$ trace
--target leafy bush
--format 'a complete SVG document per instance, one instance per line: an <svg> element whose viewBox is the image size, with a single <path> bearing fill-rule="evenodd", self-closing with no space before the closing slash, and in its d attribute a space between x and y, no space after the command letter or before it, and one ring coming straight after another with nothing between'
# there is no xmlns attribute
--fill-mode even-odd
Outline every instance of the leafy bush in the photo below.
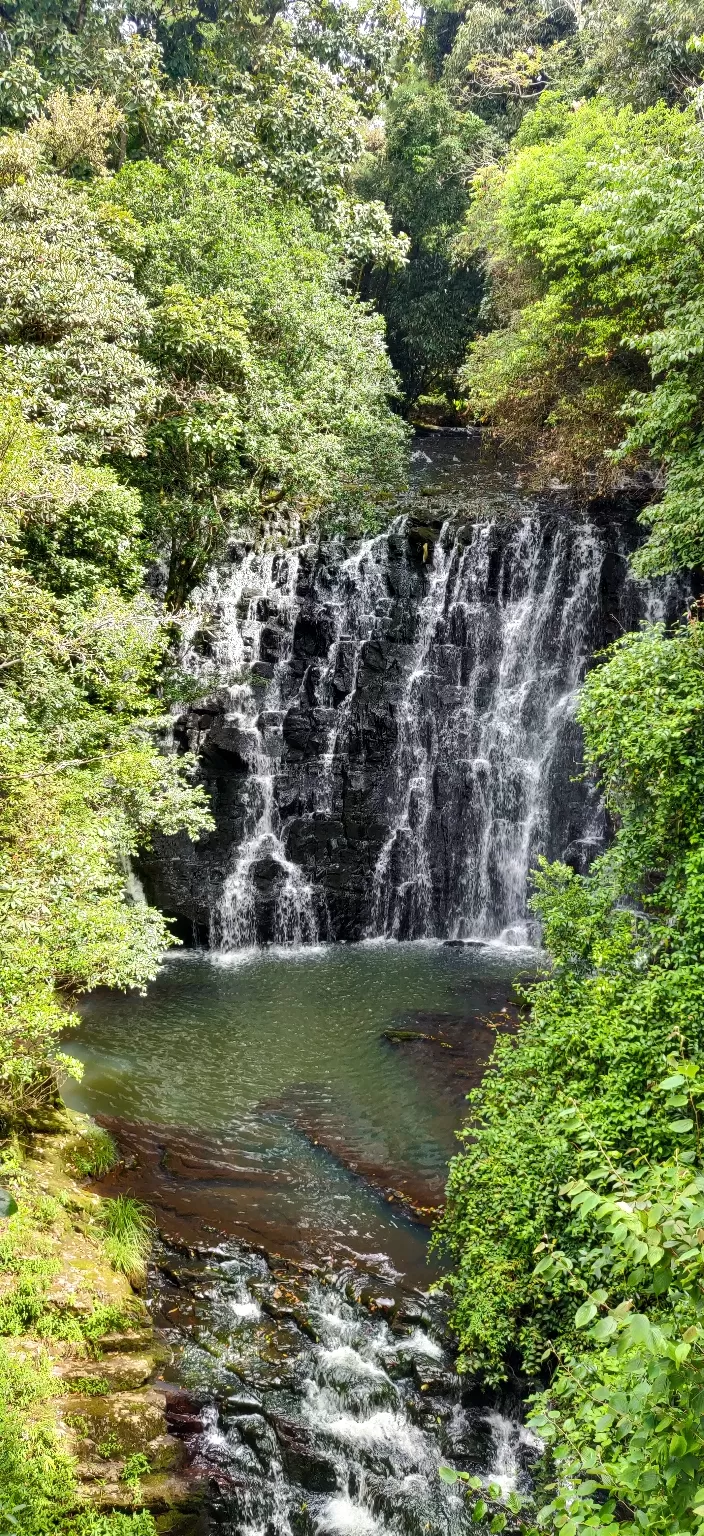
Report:
<svg viewBox="0 0 704 1536"><path fill-rule="evenodd" d="M73 1464L59 1443L53 1423L42 1411L42 1403L51 1393L53 1382L46 1363L12 1357L0 1341L0 1515L10 1536L157 1536L153 1517L146 1512L129 1515L90 1512L76 1513L76 1488Z"/></svg>
<svg viewBox="0 0 704 1536"><path fill-rule="evenodd" d="M679 1147L671 1159L651 1165L644 1157L621 1156L595 1137L584 1115L575 1110L567 1113L567 1127L578 1147L579 1170L564 1192L572 1210L581 1214L587 1243L577 1269L566 1253L550 1244L535 1269L549 1286L556 1281L583 1299L574 1320L579 1339L562 1356L550 1387L535 1406L530 1421L549 1447L555 1474L551 1500L542 1512L542 1522L562 1526L565 1513L576 1532L616 1526L626 1536L642 1531L700 1531L704 1517L702 1403L704 1388L704 1333L701 1322L704 1297L704 1177L701 1160L701 1114L704 1079L697 1063L673 1056L668 1076L658 1085Z"/></svg>

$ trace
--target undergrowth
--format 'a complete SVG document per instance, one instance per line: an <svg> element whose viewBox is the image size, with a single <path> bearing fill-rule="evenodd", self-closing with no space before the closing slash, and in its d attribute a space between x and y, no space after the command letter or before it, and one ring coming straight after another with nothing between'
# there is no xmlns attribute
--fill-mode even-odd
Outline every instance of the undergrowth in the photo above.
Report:
<svg viewBox="0 0 704 1536"><path fill-rule="evenodd" d="M0 1527L3 1536L155 1536L156 1529L152 1516L147 1512L126 1515L76 1511L77 1493L74 1464L60 1444L46 1404L53 1386L46 1359L40 1356L37 1362L14 1357L0 1340Z"/></svg>
<svg viewBox="0 0 704 1536"><path fill-rule="evenodd" d="M0 1147L0 1178L11 1187L19 1209L9 1219L0 1221L0 1536L157 1536L154 1521L149 1512L105 1513L81 1509L75 1463L60 1442L50 1400L57 1389L47 1346L62 1340L93 1356L99 1352L100 1339L108 1332L123 1332L141 1317L140 1303L121 1305L96 1301L86 1314L52 1293L52 1283L62 1271L57 1255L71 1230L83 1230L93 1242L97 1239L116 1268L120 1252L126 1261L132 1238L132 1260L148 1229L148 1219L136 1201L118 1199L107 1203L105 1220L95 1219L91 1205L81 1205L65 1191L53 1196L41 1191L24 1163L18 1143ZM80 1386L94 1396L110 1390L107 1380L88 1378ZM111 1238L115 1252L107 1253Z"/></svg>

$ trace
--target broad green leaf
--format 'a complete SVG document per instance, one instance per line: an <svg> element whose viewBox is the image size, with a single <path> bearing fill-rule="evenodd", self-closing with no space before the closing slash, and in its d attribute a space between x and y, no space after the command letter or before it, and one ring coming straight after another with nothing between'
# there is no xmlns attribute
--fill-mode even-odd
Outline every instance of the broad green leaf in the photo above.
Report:
<svg viewBox="0 0 704 1536"><path fill-rule="evenodd" d="M0 1218L6 1218L16 1213L18 1209L17 1203L11 1193L4 1188L0 1188Z"/></svg>
<svg viewBox="0 0 704 1536"><path fill-rule="evenodd" d="M651 1352L654 1348L654 1338L651 1323L645 1314L634 1313L630 1316L625 1327L624 1332L630 1345L642 1345Z"/></svg>
<svg viewBox="0 0 704 1536"><path fill-rule="evenodd" d="M618 1331L618 1325L615 1319L610 1315L599 1320L591 1331L590 1337L600 1342L604 1341Z"/></svg>

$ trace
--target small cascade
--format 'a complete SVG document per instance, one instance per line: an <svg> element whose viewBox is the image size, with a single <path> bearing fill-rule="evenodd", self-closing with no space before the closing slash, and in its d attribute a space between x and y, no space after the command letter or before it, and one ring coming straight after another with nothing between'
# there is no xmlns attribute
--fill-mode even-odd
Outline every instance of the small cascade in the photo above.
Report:
<svg viewBox="0 0 704 1536"><path fill-rule="evenodd" d="M629 523L590 523L574 511L546 509L517 490L512 474L486 469L475 449L454 439L438 503L417 500L378 537L261 554L233 545L229 562L212 574L202 593L184 661L203 687L203 699L175 723L178 744L199 754L201 777L211 796L218 830L195 846L163 839L143 865L150 898L225 949L363 938L533 941L528 907L531 874L541 854L584 870L605 842L605 818L593 786L581 779L581 738L575 718L576 695L592 656L624 629L680 613L686 597L676 582L647 584L630 575L627 556L635 535ZM430 443L421 468L429 474L441 449Z"/></svg>
<svg viewBox="0 0 704 1536"><path fill-rule="evenodd" d="M543 1448L541 1441L528 1427L515 1418L510 1418L495 1410L486 1413L486 1420L491 1432L492 1442L489 1481L499 1486L503 1498L521 1486L525 1477L526 1453L539 1455Z"/></svg>
<svg viewBox="0 0 704 1536"><path fill-rule="evenodd" d="M211 1254L187 1263L170 1253L156 1311L164 1316L180 1381L194 1397L185 1412L203 1427L187 1450L194 1472L209 1478L216 1528L232 1536L396 1536L471 1536L473 1515L461 1484L449 1485L439 1477L438 1467L450 1464L508 1492L527 1485L541 1446L519 1421L467 1402L448 1350L436 1302L421 1292L382 1291L379 1277L345 1272L286 1269L244 1249L225 1244Z"/></svg>

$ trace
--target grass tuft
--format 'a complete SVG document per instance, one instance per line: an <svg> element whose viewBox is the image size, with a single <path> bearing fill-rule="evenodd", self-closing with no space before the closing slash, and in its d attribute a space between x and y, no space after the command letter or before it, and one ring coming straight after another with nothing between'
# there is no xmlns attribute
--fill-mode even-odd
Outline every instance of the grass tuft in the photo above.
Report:
<svg viewBox="0 0 704 1536"><path fill-rule="evenodd" d="M104 1200L100 1215L100 1221L104 1232L103 1242L106 1253L114 1269L126 1275L132 1285L141 1285L145 1279L146 1262L151 1246L154 1228L154 1219L148 1208L134 1197L119 1195L113 1199Z"/></svg>
<svg viewBox="0 0 704 1536"><path fill-rule="evenodd" d="M66 1149L64 1159L68 1171L80 1178L102 1178L119 1162L119 1153L111 1136L104 1129L97 1127L80 1135L73 1140Z"/></svg>

